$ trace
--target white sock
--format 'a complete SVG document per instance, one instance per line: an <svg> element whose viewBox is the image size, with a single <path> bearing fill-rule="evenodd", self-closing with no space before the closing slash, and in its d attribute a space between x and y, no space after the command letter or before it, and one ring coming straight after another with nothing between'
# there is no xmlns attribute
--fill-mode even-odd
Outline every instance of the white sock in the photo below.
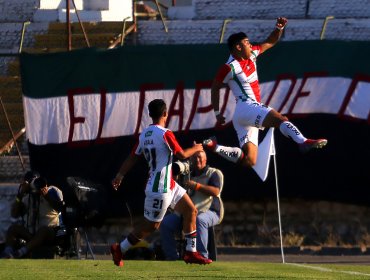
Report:
<svg viewBox="0 0 370 280"><path fill-rule="evenodd" d="M285 122L282 122L279 128L282 134L287 137L290 138L297 143L300 144L306 141L307 140L298 129L298 128L288 121L283 121Z"/></svg>
<svg viewBox="0 0 370 280"><path fill-rule="evenodd" d="M192 252L196 252L196 234L197 236L196 230L193 231L189 233L184 233L185 237L186 246L185 250L188 251Z"/></svg>
<svg viewBox="0 0 370 280"><path fill-rule="evenodd" d="M229 147L225 146L217 145L215 151L216 153L225 159L230 161L234 163L237 163L240 158L243 157L244 154L242 150L238 147Z"/></svg>

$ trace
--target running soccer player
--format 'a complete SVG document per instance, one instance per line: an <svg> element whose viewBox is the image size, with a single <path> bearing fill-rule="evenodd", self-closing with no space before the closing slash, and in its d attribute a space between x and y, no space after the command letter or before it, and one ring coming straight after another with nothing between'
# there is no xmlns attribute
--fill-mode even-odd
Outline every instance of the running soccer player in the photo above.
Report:
<svg viewBox="0 0 370 280"><path fill-rule="evenodd" d="M153 121L153 123L143 130L139 137L139 141L133 151L123 163L118 173L112 182L113 188L117 190L126 174L135 164L142 154L144 156L149 166L149 176L145 190L144 215L143 221L122 242L111 245L111 252L115 266L123 266L123 260L125 252L130 248L159 228L161 222L168 208L171 207L183 216L183 228L186 244L186 251L184 255L184 260L186 263L209 264L212 260L205 258L196 251L196 222L197 210L186 192L186 190L176 183L172 177L172 161L174 156L181 160L189 157L198 152L203 150L202 144L195 144L190 148L183 150L177 141L172 131L165 127L168 114L166 104L162 99L155 99L148 104L149 114Z"/></svg>
<svg viewBox="0 0 370 280"><path fill-rule="evenodd" d="M274 109L261 103L261 99L260 88L258 79L256 62L259 55L275 45L279 40L287 22L287 18L279 17L277 19L275 28L266 40L261 45L252 45L249 40L246 34L242 32L232 34L228 39L228 47L230 52L230 56L226 64L221 66L213 82L211 90L211 99L217 122L221 125L225 123L225 118L219 110L219 105L220 89L226 84L231 88L236 100L236 106L232 121L238 137L240 147L229 147L218 145L216 139L212 137L203 141L203 145L226 159L235 163L240 163L245 166L250 167L254 166L257 160L258 144L258 137L259 129L273 127L279 129L282 134L296 142L302 152L306 152L314 148L323 148L327 143L327 139L321 139L316 140L305 138L295 125L290 122L287 117L278 112Z"/></svg>

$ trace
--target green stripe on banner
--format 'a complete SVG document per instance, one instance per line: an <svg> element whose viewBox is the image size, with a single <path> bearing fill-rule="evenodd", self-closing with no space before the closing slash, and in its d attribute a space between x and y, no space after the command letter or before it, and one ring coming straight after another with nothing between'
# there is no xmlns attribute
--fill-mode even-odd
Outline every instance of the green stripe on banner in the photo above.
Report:
<svg viewBox="0 0 370 280"><path fill-rule="evenodd" d="M214 44L210 45L183 45L125 46L111 50L91 48L82 49L65 52L45 54L35 54L21 53L20 58L21 76L24 95L33 98L41 98L66 96L69 89L82 89L89 93L94 92L99 92L103 89L108 92L127 92L138 91L148 84L156 84L159 88L168 89L175 89L178 83L183 83L186 89L194 89L199 82L212 80L220 66L227 61L229 54L225 44ZM370 75L370 51L370 42L323 41L317 41L279 42L274 48L259 56L258 63L259 78L261 83L275 80L279 74L294 74L295 77L300 78L307 72L327 72L329 76L344 77L352 78L356 74Z"/></svg>

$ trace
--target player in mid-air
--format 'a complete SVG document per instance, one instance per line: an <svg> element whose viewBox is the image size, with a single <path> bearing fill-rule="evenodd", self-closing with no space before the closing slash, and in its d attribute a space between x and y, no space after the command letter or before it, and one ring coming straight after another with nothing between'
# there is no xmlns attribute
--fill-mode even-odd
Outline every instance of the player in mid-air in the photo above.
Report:
<svg viewBox="0 0 370 280"><path fill-rule="evenodd" d="M227 84L230 88L234 95L236 100L236 106L232 121L238 137L240 148L236 147L229 147L218 145L216 139L212 137L203 141L203 145L226 159L235 163L240 163L245 166L250 167L254 166L257 160L258 144L258 137L259 129L273 127L279 129L282 134L296 142L302 152L306 152L314 148L323 148L327 143L327 139L321 139L316 140L305 138L295 125L288 121L288 118L283 115L272 108L261 103L260 90L256 65L256 60L259 55L275 45L279 40L287 22L287 18L279 17L276 21L275 28L265 41L259 45L252 45L245 33L241 32L230 35L227 42L230 53L230 57L226 63L220 67L213 82L211 90L211 100L217 121L221 125L225 123L225 118L220 111L219 106L220 89Z"/></svg>
<svg viewBox="0 0 370 280"><path fill-rule="evenodd" d="M153 232L158 229L168 208L172 208L182 215L183 219L183 230L185 237L186 245L184 259L185 263L210 264L212 260L205 258L196 251L196 222L197 210L184 188L177 184L172 177L172 161L174 156L181 160L189 157L198 152L203 150L202 144L195 144L190 148L183 150L177 141L173 133L165 127L168 114L166 104L162 99L155 99L148 104L149 114L154 123L144 129L140 135L137 145L129 156L123 163L112 183L114 190L119 187L125 175L134 165L143 154L149 166L149 176L145 190L144 217L143 221L120 243L116 243L111 246L111 252L115 266L123 266L123 259L126 251Z"/></svg>

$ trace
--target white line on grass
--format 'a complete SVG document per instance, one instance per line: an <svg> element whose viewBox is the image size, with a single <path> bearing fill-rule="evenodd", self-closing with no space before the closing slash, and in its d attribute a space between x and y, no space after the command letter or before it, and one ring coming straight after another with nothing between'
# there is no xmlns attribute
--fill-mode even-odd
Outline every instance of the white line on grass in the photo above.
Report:
<svg viewBox="0 0 370 280"><path fill-rule="evenodd" d="M353 271L335 270L328 268L319 267L302 264L292 263L285 263L290 265L297 266L307 268L308 268L325 272L335 272L347 274L354 275L370 276L370 274L366 273L364 273Z"/></svg>

